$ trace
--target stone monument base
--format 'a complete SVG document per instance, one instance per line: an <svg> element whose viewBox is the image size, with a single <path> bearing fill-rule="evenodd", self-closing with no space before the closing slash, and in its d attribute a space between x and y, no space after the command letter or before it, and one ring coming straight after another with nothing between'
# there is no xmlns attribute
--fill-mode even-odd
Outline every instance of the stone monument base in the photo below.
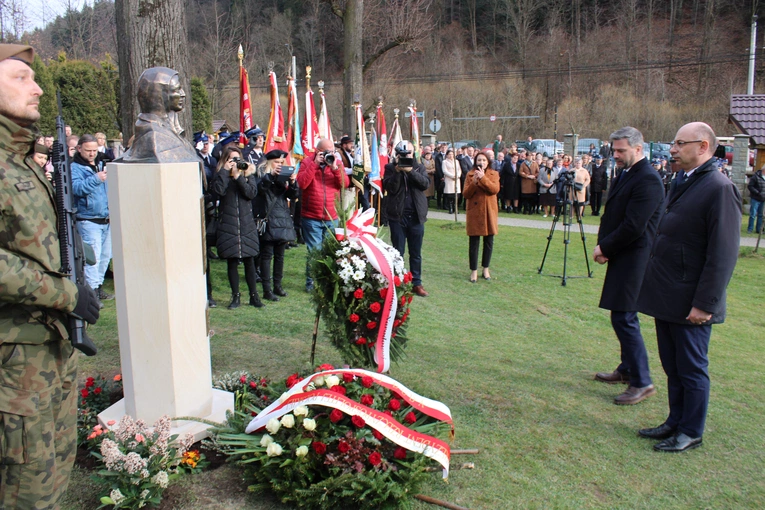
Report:
<svg viewBox="0 0 765 510"><path fill-rule="evenodd" d="M195 417L217 423L224 423L226 419L226 411L234 409L234 394L230 392L217 389L212 389L212 411L208 416ZM181 435L187 433L193 435L194 443L210 436L208 430L211 426L205 423L187 420L173 420L172 425L171 433ZM125 404L125 399L121 399L98 415L99 422L102 426L107 427L107 423L112 420L116 421L115 426L126 413ZM150 426L153 424L146 424Z"/></svg>

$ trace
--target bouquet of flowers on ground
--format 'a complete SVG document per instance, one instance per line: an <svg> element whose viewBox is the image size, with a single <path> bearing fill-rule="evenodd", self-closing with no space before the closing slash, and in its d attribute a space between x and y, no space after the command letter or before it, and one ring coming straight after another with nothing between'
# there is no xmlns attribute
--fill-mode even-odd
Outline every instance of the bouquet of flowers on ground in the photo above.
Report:
<svg viewBox="0 0 765 510"><path fill-rule="evenodd" d="M150 431L142 420L134 420L126 414L114 429L93 438L100 441L100 453L93 453L103 464L104 469L99 470L95 480L107 486L106 492L101 499L103 506L112 506L116 508L141 508L147 505L157 506L161 501L161 496L171 480L178 476L177 470L193 440L192 436L185 435L179 439L177 435L171 435L171 419L166 415L158 420Z"/></svg>
<svg viewBox="0 0 765 510"><path fill-rule="evenodd" d="M373 236L369 231L350 230L358 216L354 216L348 222L345 229L338 229L338 236L325 236L322 247L314 253L312 267L315 289L312 297L317 310L324 319L327 332L333 345L340 350L346 362L352 366L371 367L380 366L382 356L390 356L390 361L396 361L402 357L406 341L405 331L410 312L409 306L412 300L412 274L406 271L403 259L396 249Z"/></svg>
<svg viewBox="0 0 765 510"><path fill-rule="evenodd" d="M122 393L122 377L120 373L108 380L101 375L93 377L87 377L83 387L79 390L77 426L78 436L78 445L85 445L93 432L93 428L98 422L97 415L109 407L115 397Z"/></svg>
<svg viewBox="0 0 765 510"><path fill-rule="evenodd" d="M450 429L451 419L447 406L420 396L386 376L358 369L337 370L322 364L320 372L303 377L293 373L282 387L286 391L247 425L249 413L241 412L230 416L229 429L218 429L215 443L229 456L244 467L252 492L273 491L284 502L301 508L322 509L346 508L367 509L396 508L413 495L419 484L431 476L426 469L436 461L448 470L449 447L437 437Z"/></svg>

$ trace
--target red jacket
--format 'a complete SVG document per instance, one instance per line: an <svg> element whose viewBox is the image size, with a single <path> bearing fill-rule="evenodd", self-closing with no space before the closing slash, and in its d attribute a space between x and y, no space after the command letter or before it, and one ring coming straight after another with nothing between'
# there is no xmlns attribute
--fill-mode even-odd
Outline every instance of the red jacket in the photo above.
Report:
<svg viewBox="0 0 765 510"><path fill-rule="evenodd" d="M321 167L314 162L315 153L309 155L301 162L297 178L298 185L302 191L301 199L302 203L301 217L326 221L338 219L335 207L335 201L341 190L351 184L341 164L336 172L327 166Z"/></svg>

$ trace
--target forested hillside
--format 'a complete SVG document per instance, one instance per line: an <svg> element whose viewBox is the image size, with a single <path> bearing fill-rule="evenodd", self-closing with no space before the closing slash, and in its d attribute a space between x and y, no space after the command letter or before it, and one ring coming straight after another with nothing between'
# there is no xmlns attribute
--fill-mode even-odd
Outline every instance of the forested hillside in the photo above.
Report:
<svg viewBox="0 0 765 510"><path fill-rule="evenodd" d="M236 47L242 44L253 90L256 122L267 123L267 70L270 62L280 77L286 77L291 54L297 56L299 81L304 78L304 66L313 66L313 84L324 79L334 130L341 130L344 28L341 16L349 1L363 4L364 107L369 107L382 95L387 106L405 108L411 97L430 119L436 109L445 127L438 136L488 140L501 131L508 139L522 136L553 137L557 105L557 135L575 131L582 136L603 137L625 123L641 128L649 139L671 139L678 125L689 120L706 120L722 135L734 130L727 122L729 95L745 92L751 15L763 9L757 0L363 0L268 0L185 0L193 77L202 78L211 95L212 118L234 121L238 117ZM23 36L38 49L44 61L54 60L63 51L69 60L83 59L96 63L116 54L113 1L101 0L57 18L46 27ZM486 117L490 115L539 117L496 121L449 121L453 117Z"/></svg>

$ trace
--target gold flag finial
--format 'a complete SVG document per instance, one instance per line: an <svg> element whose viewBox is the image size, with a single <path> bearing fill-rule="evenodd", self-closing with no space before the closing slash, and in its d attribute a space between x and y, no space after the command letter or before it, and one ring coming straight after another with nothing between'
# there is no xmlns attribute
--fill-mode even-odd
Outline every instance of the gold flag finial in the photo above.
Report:
<svg viewBox="0 0 765 510"><path fill-rule="evenodd" d="M310 66L306 66L306 88L309 89L310 89L310 85L311 73L312 67Z"/></svg>
<svg viewBox="0 0 765 510"><path fill-rule="evenodd" d="M394 112L395 118L398 118L399 116L399 112L400 112L399 108L394 108Z"/></svg>
<svg viewBox="0 0 765 510"><path fill-rule="evenodd" d="M243 60L244 54L243 49L241 43L238 48L238 52L237 53L240 64L241 65Z"/></svg>

